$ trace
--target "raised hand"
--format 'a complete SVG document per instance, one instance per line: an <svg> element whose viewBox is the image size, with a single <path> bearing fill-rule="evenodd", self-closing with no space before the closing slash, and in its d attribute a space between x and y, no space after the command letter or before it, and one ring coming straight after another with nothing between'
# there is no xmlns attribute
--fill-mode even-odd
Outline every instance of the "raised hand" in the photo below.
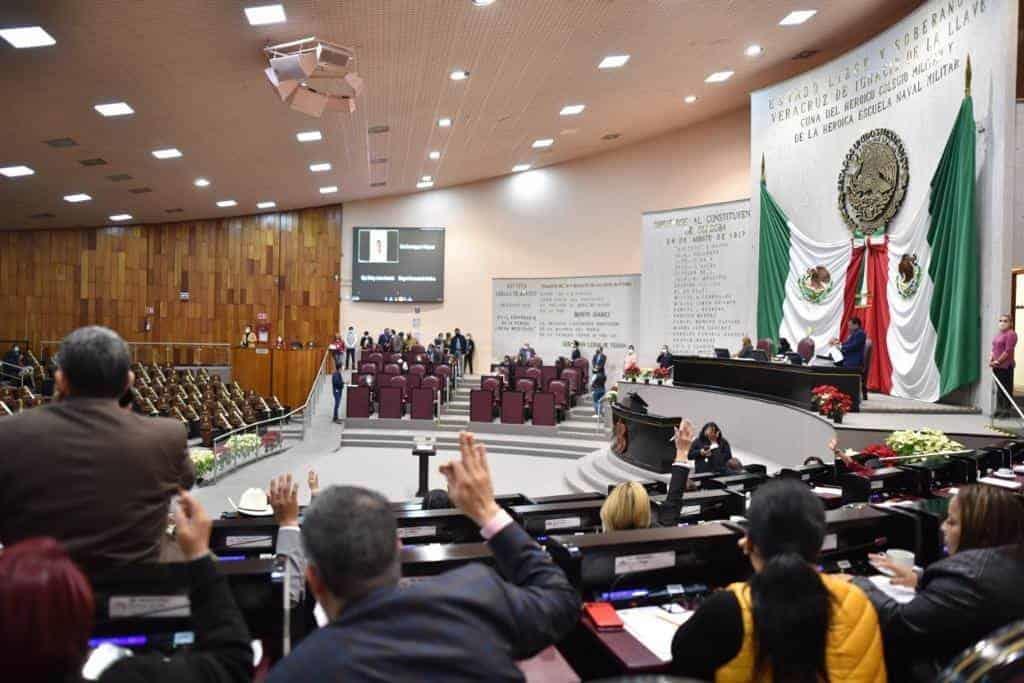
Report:
<svg viewBox="0 0 1024 683"><path fill-rule="evenodd" d="M838 440L835 436L829 440L827 446L828 450L833 453L837 450L838 444Z"/></svg>
<svg viewBox="0 0 1024 683"><path fill-rule="evenodd" d="M291 474L277 476L270 483L268 490L269 501L273 509L275 519L279 526L298 526L299 522L298 485L294 483Z"/></svg>
<svg viewBox="0 0 1024 683"><path fill-rule="evenodd" d="M695 432L693 425L689 420L683 420L680 425L674 429L674 440L676 448L676 461L688 461L688 454L694 438Z"/></svg>
<svg viewBox="0 0 1024 683"><path fill-rule="evenodd" d="M318 474L316 471L311 469L308 473L307 482L310 492L311 499L316 497L319 493L320 488Z"/></svg>
<svg viewBox="0 0 1024 683"><path fill-rule="evenodd" d="M461 458L441 465L440 472L447 480L449 497L454 505L478 524L482 526L492 519L499 509L494 499L492 482L486 458L486 448L482 443L478 443L472 433L462 432L459 437Z"/></svg>
<svg viewBox="0 0 1024 683"><path fill-rule="evenodd" d="M176 540L187 561L195 560L209 553L209 539L213 523L199 502L184 490L180 489L178 493L178 503L174 515Z"/></svg>

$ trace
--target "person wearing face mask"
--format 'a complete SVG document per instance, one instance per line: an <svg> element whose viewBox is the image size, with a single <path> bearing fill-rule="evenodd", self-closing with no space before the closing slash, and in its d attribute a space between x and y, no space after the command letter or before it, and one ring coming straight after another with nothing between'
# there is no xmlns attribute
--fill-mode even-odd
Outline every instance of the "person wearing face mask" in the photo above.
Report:
<svg viewBox="0 0 1024 683"><path fill-rule="evenodd" d="M582 356L580 349L579 343L577 340L573 340L571 344L571 353L570 360L574 361L581 358Z"/></svg>
<svg viewBox="0 0 1024 683"><path fill-rule="evenodd" d="M936 673L960 652L999 627L1024 618L1024 593L1018 589L1024 573L1024 505L1013 492L986 484L961 486L951 502L942 529L949 556L930 565L920 575L912 568L893 562L885 554L868 556L873 564L892 573L892 584L913 588L917 593L911 601L900 604L864 576L851 579L865 592L877 610L893 680L933 680Z"/></svg>
<svg viewBox="0 0 1024 683"><path fill-rule="evenodd" d="M667 345L664 345L656 361L659 367L666 369L672 368L672 356Z"/></svg>
<svg viewBox="0 0 1024 683"><path fill-rule="evenodd" d="M240 347L247 348L256 345L257 341L257 336L252 330L251 326L245 325L243 336L240 342Z"/></svg>
<svg viewBox="0 0 1024 683"><path fill-rule="evenodd" d="M999 319L999 331L993 339L989 365L1002 386L1012 395L1013 391L1013 380L1015 365L1014 354L1017 341L1017 334L1011 327L1011 320L1009 315L1002 315ZM996 415L1013 412L1005 395L997 389L998 395Z"/></svg>
<svg viewBox="0 0 1024 683"><path fill-rule="evenodd" d="M623 363L623 368L627 368L631 366L635 366L638 365L638 358L633 345L629 345L626 352Z"/></svg>

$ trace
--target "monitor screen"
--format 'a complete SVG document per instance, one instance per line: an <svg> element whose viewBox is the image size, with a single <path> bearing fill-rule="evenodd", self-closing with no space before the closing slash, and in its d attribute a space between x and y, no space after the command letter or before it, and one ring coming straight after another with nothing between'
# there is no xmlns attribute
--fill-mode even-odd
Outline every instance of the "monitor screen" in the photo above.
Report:
<svg viewBox="0 0 1024 683"><path fill-rule="evenodd" d="M444 272L445 228L354 227L353 232L352 288L351 299L357 301L408 303L413 302L442 302L444 298Z"/></svg>

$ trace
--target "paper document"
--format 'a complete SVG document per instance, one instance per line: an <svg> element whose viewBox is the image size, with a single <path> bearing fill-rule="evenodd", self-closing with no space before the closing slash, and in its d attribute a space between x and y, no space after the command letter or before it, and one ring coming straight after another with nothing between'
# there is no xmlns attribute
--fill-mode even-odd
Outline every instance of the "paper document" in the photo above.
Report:
<svg viewBox="0 0 1024 683"><path fill-rule="evenodd" d="M995 477L980 477L977 481L981 483L1014 490L1018 490L1022 488L1022 485L1018 481L1003 479Z"/></svg>
<svg viewBox="0 0 1024 683"><path fill-rule="evenodd" d="M813 492L822 495L827 495L842 496L842 489L838 487L823 486L819 485L814 487Z"/></svg>
<svg viewBox="0 0 1024 683"><path fill-rule="evenodd" d="M874 575L869 579L877 588L900 604L904 604L910 602L916 595L916 590L909 588L892 584L889 578L881 575Z"/></svg>
<svg viewBox="0 0 1024 683"><path fill-rule="evenodd" d="M656 605L616 610L622 621L625 629L628 632L663 662L672 661L671 646L674 636L680 625L684 623L693 615L694 611L686 610L680 613L670 613Z"/></svg>

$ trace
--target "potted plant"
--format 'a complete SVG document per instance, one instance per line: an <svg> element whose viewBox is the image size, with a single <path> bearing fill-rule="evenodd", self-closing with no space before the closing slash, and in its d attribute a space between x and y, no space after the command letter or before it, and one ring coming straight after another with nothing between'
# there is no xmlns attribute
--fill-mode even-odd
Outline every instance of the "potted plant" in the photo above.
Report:
<svg viewBox="0 0 1024 683"><path fill-rule="evenodd" d="M634 363L630 363L623 369L623 376L627 381L636 382L637 378L641 375L641 371L638 365Z"/></svg>
<svg viewBox="0 0 1024 683"><path fill-rule="evenodd" d="M899 456L907 456L922 455L921 460L926 460L925 455L943 452L963 450L963 445L949 438L940 430L926 428L918 430L901 430L893 432L886 440L886 444Z"/></svg>
<svg viewBox="0 0 1024 683"><path fill-rule="evenodd" d="M851 396L841 391L837 387L830 385L820 385L812 389L811 408L820 414L828 417L836 423L842 423L843 416L852 409L852 400Z"/></svg>
<svg viewBox="0 0 1024 683"><path fill-rule="evenodd" d="M641 371L641 378L645 384L649 384L652 376L652 371L649 369L645 369Z"/></svg>
<svg viewBox="0 0 1024 683"><path fill-rule="evenodd" d="M661 385L663 381L669 379L671 375L671 370L660 366L653 369L652 375L656 381L657 385Z"/></svg>
<svg viewBox="0 0 1024 683"><path fill-rule="evenodd" d="M213 452L210 448L197 447L189 448L189 457L193 465L196 477L197 483L202 484L206 477L210 475L214 467L215 461L215 457Z"/></svg>

